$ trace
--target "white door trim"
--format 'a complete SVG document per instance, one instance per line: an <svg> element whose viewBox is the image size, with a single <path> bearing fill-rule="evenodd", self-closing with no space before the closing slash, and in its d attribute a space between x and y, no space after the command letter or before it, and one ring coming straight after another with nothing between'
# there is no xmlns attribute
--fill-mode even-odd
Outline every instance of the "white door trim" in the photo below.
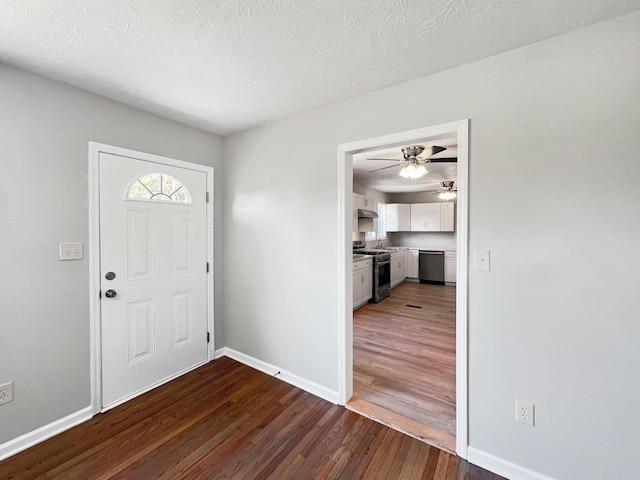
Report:
<svg viewBox="0 0 640 480"><path fill-rule="evenodd" d="M214 255L214 214L213 201L214 195L213 168L208 166L183 161L94 142L89 142L88 170L89 194L88 202L89 218L90 321L90 364L91 404L92 414L97 414L102 410L101 343L101 314L99 293L100 289L100 218L99 187L100 183L99 156L101 152L153 162L158 164L190 169L206 174L207 191L210 199L206 205L207 237L207 257L210 267L207 276L207 304L208 330L210 334L210 342L208 346L208 362L214 358L215 339L214 334Z"/></svg>
<svg viewBox="0 0 640 480"><path fill-rule="evenodd" d="M368 150L397 147L456 135L458 143L457 182L458 190L456 227L457 231L456 332L456 454L466 460L468 447L468 344L467 340L468 324L467 316L468 282L468 201L469 119L459 121L342 144L338 146L338 193L339 243L338 300L339 356L338 366L340 404L346 404L353 394L353 325L352 298L352 210L353 154Z"/></svg>

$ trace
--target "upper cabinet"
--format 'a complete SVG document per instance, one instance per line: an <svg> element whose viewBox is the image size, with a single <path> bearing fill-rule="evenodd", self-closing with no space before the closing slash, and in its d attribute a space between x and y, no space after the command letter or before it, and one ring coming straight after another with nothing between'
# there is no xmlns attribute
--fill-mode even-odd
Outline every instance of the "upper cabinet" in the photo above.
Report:
<svg viewBox="0 0 640 480"><path fill-rule="evenodd" d="M357 208L369 210L376 211L377 207L377 203L374 198L369 198L359 194L353 194L357 196L358 201L357 206L358 204Z"/></svg>
<svg viewBox="0 0 640 480"><path fill-rule="evenodd" d="M422 232L453 232L455 229L454 214L455 204L450 202L442 202L438 203L398 204L387 204L386 209L386 231L391 232L405 232L409 231Z"/></svg>
<svg viewBox="0 0 640 480"><path fill-rule="evenodd" d="M441 206L440 231L450 232L454 232L454 203L448 202L440 203Z"/></svg>
<svg viewBox="0 0 640 480"><path fill-rule="evenodd" d="M441 231L441 210L440 203L424 203L420 204L411 204L411 231Z"/></svg>
<svg viewBox="0 0 640 480"><path fill-rule="evenodd" d="M360 194L353 193L353 232L375 232L377 228L377 219L372 218L368 219L358 219L358 209L371 210L377 213L377 201L372 198L368 198ZM367 240L375 240L375 236L372 238L367 238Z"/></svg>
<svg viewBox="0 0 640 480"><path fill-rule="evenodd" d="M386 232L397 232L410 231L411 227L411 206L408 204L386 204Z"/></svg>

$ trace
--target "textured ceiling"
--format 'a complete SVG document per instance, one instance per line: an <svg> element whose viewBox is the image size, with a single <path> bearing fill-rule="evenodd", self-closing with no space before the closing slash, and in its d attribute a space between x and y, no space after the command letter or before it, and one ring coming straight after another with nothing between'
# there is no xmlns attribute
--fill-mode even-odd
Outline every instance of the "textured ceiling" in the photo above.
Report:
<svg viewBox="0 0 640 480"><path fill-rule="evenodd" d="M580 27L640 9L638 0L213 0L0 0L0 60L172 119L223 135L332 103L547 38Z"/></svg>

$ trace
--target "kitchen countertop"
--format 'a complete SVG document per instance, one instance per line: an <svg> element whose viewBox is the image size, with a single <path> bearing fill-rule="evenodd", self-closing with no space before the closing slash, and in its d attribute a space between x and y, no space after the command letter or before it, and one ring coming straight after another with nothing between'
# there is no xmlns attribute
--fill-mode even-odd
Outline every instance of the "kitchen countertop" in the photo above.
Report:
<svg viewBox="0 0 640 480"><path fill-rule="evenodd" d="M430 245L420 245L398 246L392 246L384 247L380 248L368 247L364 250L372 251L370 250L376 250L385 251L389 253L393 253L394 251L409 250L420 250L439 251L456 252L456 247L448 245L441 245L432 244ZM370 257L370 255L359 254L353 253L353 261L359 261L364 259Z"/></svg>
<svg viewBox="0 0 640 480"><path fill-rule="evenodd" d="M420 250L441 251L456 251L456 246L447 245L439 244L430 244L428 245L411 245L403 246L403 248L415 250Z"/></svg>

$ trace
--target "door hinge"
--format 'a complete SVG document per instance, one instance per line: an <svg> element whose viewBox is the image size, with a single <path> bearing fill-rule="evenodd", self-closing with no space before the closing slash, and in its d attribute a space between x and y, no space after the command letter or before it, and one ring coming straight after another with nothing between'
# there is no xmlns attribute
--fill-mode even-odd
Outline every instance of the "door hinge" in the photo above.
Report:
<svg viewBox="0 0 640 480"><path fill-rule="evenodd" d="M206 201L208 204L209 200L209 192L206 192Z"/></svg>
<svg viewBox="0 0 640 480"><path fill-rule="evenodd" d="M101 295L102 297L101 292L101 291L99 291L99 299L101 299Z"/></svg>
<svg viewBox="0 0 640 480"><path fill-rule="evenodd" d="M207 332L207 343L210 343L210 332Z"/></svg>
<svg viewBox="0 0 640 480"><path fill-rule="evenodd" d="M206 271L208 274L210 270L210 266L208 261L206 264Z"/></svg>

